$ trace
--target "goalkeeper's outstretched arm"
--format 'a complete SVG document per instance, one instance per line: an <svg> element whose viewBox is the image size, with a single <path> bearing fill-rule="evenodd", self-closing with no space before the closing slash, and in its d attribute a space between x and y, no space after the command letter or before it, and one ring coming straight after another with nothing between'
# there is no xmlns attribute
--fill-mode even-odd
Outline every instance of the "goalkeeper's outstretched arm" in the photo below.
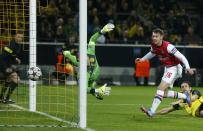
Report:
<svg viewBox="0 0 203 131"><path fill-rule="evenodd" d="M95 53L94 47L95 49L95 44L97 40L101 35L111 31L115 28L114 24L109 23L105 25L100 32L95 33L90 39L90 41L88 45L89 50L87 51L91 54L92 53ZM76 56L73 55L69 52L71 51L63 51L63 55L71 61L75 66L79 66L79 63L76 57Z"/></svg>
<svg viewBox="0 0 203 131"><path fill-rule="evenodd" d="M98 32L91 36L89 44L94 43L95 44L97 40L102 34L106 34L106 33L111 31L115 28L114 24L110 23L107 24Z"/></svg>
<svg viewBox="0 0 203 131"><path fill-rule="evenodd" d="M115 28L114 24L109 23L107 24L98 32L92 35L89 41L88 46L88 54L95 54L95 46L97 42L97 40L101 35L111 31Z"/></svg>

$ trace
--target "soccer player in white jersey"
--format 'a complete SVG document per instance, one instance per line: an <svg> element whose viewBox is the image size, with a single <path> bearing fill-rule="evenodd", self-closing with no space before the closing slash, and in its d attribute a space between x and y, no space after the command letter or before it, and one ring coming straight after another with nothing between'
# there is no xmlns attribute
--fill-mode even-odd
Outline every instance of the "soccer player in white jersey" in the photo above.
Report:
<svg viewBox="0 0 203 131"><path fill-rule="evenodd" d="M152 31L152 35L151 50L145 56L141 58L137 58L136 61L141 61L148 60L156 56L158 57L158 58L165 67L164 73L161 81L158 87L156 92L155 97L150 108L145 108L143 105L140 109L150 117L154 116L157 109L164 97L170 98L183 99L187 102L190 107L191 103L191 99L190 96L188 92L182 93L171 90L168 90L169 87L173 88L173 84L178 77L179 79L182 75L182 68L181 63L184 64L186 73L193 75L194 73L189 64L188 61L185 56L178 51L170 42L166 41L163 40L164 34L163 30L157 28Z"/></svg>

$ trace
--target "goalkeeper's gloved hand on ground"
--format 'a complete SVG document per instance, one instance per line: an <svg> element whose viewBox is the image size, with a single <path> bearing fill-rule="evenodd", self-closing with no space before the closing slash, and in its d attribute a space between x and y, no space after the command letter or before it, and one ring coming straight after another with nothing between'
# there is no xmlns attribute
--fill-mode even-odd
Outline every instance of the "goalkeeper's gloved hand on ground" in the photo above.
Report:
<svg viewBox="0 0 203 131"><path fill-rule="evenodd" d="M99 88L99 93L102 93L104 95L110 95L111 87L108 87L106 83L104 85Z"/></svg>
<svg viewBox="0 0 203 131"><path fill-rule="evenodd" d="M63 51L63 54L66 58L66 56L71 54L70 51L66 50L67 51Z"/></svg>
<svg viewBox="0 0 203 131"><path fill-rule="evenodd" d="M111 31L115 28L115 25L111 23L106 24L101 30L101 33L104 34Z"/></svg>
<svg viewBox="0 0 203 131"><path fill-rule="evenodd" d="M98 90L98 93L96 95L97 98L103 99L103 96L106 95L110 95L111 87L107 87L107 84L105 84L96 90Z"/></svg>
<svg viewBox="0 0 203 131"><path fill-rule="evenodd" d="M107 84L105 84L104 95L110 95L111 91L111 87L108 87Z"/></svg>

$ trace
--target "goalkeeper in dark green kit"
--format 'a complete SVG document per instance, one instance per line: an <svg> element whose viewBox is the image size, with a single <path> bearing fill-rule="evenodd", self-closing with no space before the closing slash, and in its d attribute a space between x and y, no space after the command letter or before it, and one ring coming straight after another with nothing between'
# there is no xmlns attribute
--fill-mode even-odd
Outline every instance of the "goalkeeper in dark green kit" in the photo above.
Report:
<svg viewBox="0 0 203 131"><path fill-rule="evenodd" d="M100 74L100 68L97 61L95 53L95 47L97 40L101 35L111 31L115 28L114 24L108 23L103 27L101 31L97 32L91 36L90 40L88 44L87 55L87 81L88 79L87 93L92 94L97 98L101 100L102 100L104 95L109 95L110 93L111 88L106 86L108 85L106 84L98 88L94 87L96 86L96 81L98 78ZM79 63L76 57L69 52L71 51L63 51L64 56L70 60L73 64L75 66L79 66Z"/></svg>

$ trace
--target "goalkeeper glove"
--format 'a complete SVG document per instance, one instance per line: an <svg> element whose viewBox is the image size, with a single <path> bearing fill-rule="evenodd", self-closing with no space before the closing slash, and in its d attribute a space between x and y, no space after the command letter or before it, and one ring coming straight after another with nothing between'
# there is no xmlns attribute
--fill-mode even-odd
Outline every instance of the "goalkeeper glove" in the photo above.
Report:
<svg viewBox="0 0 203 131"><path fill-rule="evenodd" d="M107 87L107 84L104 84L104 85L97 89L96 88L97 92L98 93L95 93L96 98L100 100L103 100L103 96L106 95L110 95L111 87Z"/></svg>
<svg viewBox="0 0 203 131"><path fill-rule="evenodd" d="M104 95L110 95L111 87L107 87L107 84L105 84L99 88L98 89L99 94L103 96Z"/></svg>
<svg viewBox="0 0 203 131"><path fill-rule="evenodd" d="M103 34L111 31L115 28L114 24L110 23L106 24L101 30L102 35Z"/></svg>

